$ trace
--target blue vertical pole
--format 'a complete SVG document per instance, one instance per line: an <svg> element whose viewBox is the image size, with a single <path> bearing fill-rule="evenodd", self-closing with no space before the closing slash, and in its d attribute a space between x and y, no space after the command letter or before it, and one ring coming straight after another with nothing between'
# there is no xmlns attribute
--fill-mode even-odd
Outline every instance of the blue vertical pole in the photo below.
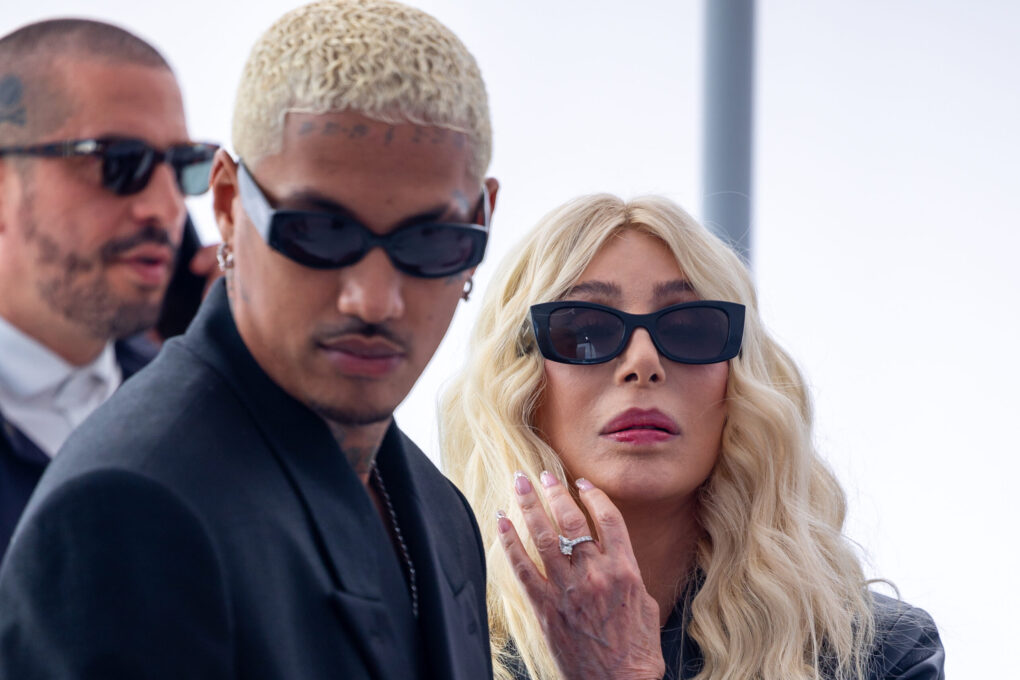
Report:
<svg viewBox="0 0 1020 680"><path fill-rule="evenodd" d="M706 225L726 240L750 263L752 242L751 226L752 202L754 61L755 45L755 0L706 0L706 40L703 167L704 213Z"/></svg>

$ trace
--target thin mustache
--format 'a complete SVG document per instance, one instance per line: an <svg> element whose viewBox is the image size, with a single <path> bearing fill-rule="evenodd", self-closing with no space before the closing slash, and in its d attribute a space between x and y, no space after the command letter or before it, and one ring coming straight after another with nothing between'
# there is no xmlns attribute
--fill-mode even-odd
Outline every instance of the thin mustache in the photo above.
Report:
<svg viewBox="0 0 1020 680"><path fill-rule="evenodd" d="M325 345L349 335L359 335L365 337L380 337L385 339L397 346L404 352L408 352L408 344L394 331L384 324L370 324L357 319L352 319L351 321L331 327L319 334L318 341Z"/></svg>
<svg viewBox="0 0 1020 680"><path fill-rule="evenodd" d="M176 253L176 248L173 243L168 230L152 224L148 224L139 232L129 237L109 241L102 247L100 254L103 261L108 262L114 260L122 254L144 244L149 243L168 247Z"/></svg>

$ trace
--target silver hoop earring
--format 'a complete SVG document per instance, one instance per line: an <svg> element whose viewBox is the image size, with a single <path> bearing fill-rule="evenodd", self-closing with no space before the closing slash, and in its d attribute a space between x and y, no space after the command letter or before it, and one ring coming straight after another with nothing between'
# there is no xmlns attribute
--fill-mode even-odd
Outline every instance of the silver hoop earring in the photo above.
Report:
<svg viewBox="0 0 1020 680"><path fill-rule="evenodd" d="M220 270L225 273L234 266L234 255L229 244L225 242L221 242L218 247L216 255L218 265Z"/></svg>
<svg viewBox="0 0 1020 680"><path fill-rule="evenodd" d="M467 302L473 289L473 277L469 276L465 284L464 290L462 294L462 299Z"/></svg>

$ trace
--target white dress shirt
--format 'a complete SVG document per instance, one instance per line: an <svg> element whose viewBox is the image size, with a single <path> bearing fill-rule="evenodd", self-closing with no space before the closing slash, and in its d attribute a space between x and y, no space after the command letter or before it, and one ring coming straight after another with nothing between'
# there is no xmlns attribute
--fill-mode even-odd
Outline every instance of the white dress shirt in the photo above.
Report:
<svg viewBox="0 0 1020 680"><path fill-rule="evenodd" d="M73 430L115 391L122 381L122 373L116 360L113 343L109 342L95 360L81 367L75 367L0 316L0 410L4 418L32 440L49 456L53 457Z"/></svg>

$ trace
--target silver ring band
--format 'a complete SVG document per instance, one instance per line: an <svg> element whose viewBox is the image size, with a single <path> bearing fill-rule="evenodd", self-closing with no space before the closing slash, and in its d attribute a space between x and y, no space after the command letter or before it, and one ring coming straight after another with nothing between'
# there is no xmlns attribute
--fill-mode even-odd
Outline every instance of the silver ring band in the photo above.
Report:
<svg viewBox="0 0 1020 680"><path fill-rule="evenodd" d="M562 535L559 535L559 548L561 553L566 556L571 556L575 545L582 543L595 540L589 535L582 536L574 539L569 539Z"/></svg>

